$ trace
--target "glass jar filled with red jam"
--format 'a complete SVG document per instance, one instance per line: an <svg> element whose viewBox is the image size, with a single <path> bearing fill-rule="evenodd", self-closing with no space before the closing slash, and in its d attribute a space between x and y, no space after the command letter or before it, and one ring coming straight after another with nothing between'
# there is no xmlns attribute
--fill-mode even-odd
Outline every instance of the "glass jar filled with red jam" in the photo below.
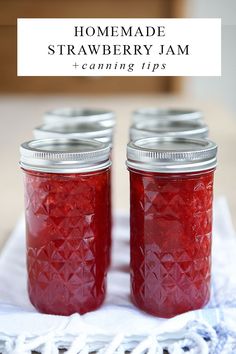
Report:
<svg viewBox="0 0 236 354"><path fill-rule="evenodd" d="M206 138L208 135L208 126L204 122L198 121L172 121L167 119L159 120L149 119L151 120L142 121L133 124L130 128L130 140L135 140L147 137L163 137L168 136L172 137L199 138Z"/></svg>
<svg viewBox="0 0 236 354"><path fill-rule="evenodd" d="M26 236L28 283L28 292L31 303L41 312L49 314L62 315L69 315L76 312L82 314L97 309L104 301L106 290L106 284L108 241L111 226L110 183L110 145L101 142L85 140L69 139L43 139L22 143L21 148L21 167L24 173L25 198Z"/></svg>
<svg viewBox="0 0 236 354"><path fill-rule="evenodd" d="M51 122L38 127L34 129L33 133L35 139L56 138L65 138L88 139L93 139L110 144L112 146L114 131L114 126L103 125L103 123L96 122L91 122L87 116L87 122L79 122L79 120L78 111L75 111L77 116L68 116L66 121L64 116L64 124L62 117L58 124L56 120L51 119ZM108 261L107 260L108 267L111 263L112 236L110 233L109 240L109 244ZM108 120L104 122L107 124ZM107 116L109 112L107 112Z"/></svg>
<svg viewBox="0 0 236 354"><path fill-rule="evenodd" d="M114 127L116 119L114 112L109 110L92 108L74 108L68 107L66 108L60 108L49 111L44 113L43 120L45 124L49 124L54 126L65 125L74 125L83 123L90 124L96 123L100 123L104 126L109 127Z"/></svg>
<svg viewBox="0 0 236 354"><path fill-rule="evenodd" d="M160 317L167 318L192 310L201 308L208 302L210 295L211 263L212 215L213 179L216 161L217 146L211 141L202 139L168 138L144 138L128 144L127 153L127 163L130 174L130 215L131 239L130 243L131 251L131 299L136 306L149 313Z"/></svg>
<svg viewBox="0 0 236 354"><path fill-rule="evenodd" d="M204 119L203 113L201 111L186 109L182 109L174 108L176 109L167 108L163 109L163 108L148 107L146 108L140 108L134 111L132 115L133 121L134 124L143 121L153 120L161 122L162 121L166 121L173 122L180 121L185 122L192 121L196 122L203 121Z"/></svg>

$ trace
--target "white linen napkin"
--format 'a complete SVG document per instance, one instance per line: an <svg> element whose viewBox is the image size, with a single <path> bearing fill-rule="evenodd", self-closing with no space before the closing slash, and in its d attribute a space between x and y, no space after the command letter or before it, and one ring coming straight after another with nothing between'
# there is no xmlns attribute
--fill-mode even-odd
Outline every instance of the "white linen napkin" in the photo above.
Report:
<svg viewBox="0 0 236 354"><path fill-rule="evenodd" d="M203 309L186 313L167 320L154 317L138 310L130 301L129 296L129 219L127 214L117 213L114 220L114 241L112 267L108 275L108 285L106 301L100 309L83 315L61 316L46 315L38 313L30 303L27 295L26 282L25 249L24 222L22 217L0 255L0 352L6 354L30 354L32 349L47 354L54 354L59 352L59 348L68 348L67 354L73 354L80 353L84 354L94 351L110 354L115 353L123 353L127 350L131 350L134 354L138 354L146 352L150 354L162 353L164 349L168 349L169 353L236 353L236 240L227 204L224 198L220 198L214 204L212 291L210 303Z"/></svg>

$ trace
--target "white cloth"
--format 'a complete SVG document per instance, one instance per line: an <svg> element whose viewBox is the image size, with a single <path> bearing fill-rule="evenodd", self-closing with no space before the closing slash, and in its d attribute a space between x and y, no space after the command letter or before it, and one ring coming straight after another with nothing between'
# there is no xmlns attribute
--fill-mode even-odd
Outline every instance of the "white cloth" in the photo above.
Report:
<svg viewBox="0 0 236 354"><path fill-rule="evenodd" d="M146 352L151 353L161 353L165 347L171 353L236 353L236 241L227 204L224 198L220 198L215 202L214 209L212 291L210 303L203 309L186 313L167 320L154 317L140 311L131 304L129 298L129 275L128 271L129 255L129 228L128 215L116 214L114 224L113 265L108 275L108 287L106 300L104 304L99 310L82 315L76 314L69 317L39 314L28 301L26 286L25 248L24 225L23 217L19 222L2 252L0 259L0 353L25 354L37 350L45 354L51 354L58 353L58 348L69 348L67 354L86 353L94 350L109 354L116 353L122 353L126 350L133 350L134 354Z"/></svg>

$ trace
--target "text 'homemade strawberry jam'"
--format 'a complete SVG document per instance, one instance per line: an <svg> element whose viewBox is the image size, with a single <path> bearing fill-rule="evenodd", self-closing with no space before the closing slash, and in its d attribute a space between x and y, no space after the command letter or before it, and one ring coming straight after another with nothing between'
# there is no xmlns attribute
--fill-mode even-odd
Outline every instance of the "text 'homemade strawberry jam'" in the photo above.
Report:
<svg viewBox="0 0 236 354"><path fill-rule="evenodd" d="M146 138L129 143L127 153L127 163L130 174L130 202L131 250L131 299L139 308L147 312L160 317L171 317L178 314L203 307L209 301L210 291L211 263L212 202L213 194L213 176L216 164L217 146L209 140L177 138L168 138Z"/></svg>
<svg viewBox="0 0 236 354"><path fill-rule="evenodd" d="M83 313L94 310L101 305L105 297L107 264L108 240L111 225L110 214L110 147L106 144L96 141L69 139L43 139L24 143L21 147L21 166L24 172L25 192L26 223L28 286L29 297L33 305L41 312L60 315L69 315L75 312Z"/></svg>

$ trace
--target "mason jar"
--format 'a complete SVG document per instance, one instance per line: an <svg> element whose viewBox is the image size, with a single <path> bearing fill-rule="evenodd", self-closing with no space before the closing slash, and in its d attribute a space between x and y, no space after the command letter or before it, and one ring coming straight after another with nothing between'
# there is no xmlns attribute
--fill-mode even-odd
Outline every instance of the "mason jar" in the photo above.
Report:
<svg viewBox="0 0 236 354"><path fill-rule="evenodd" d="M211 263L212 218L213 180L216 163L217 145L206 139L164 138L153 137L141 139L128 144L127 153L127 164L130 175L130 204L131 290L131 299L136 306L149 313L161 317L168 318L185 312L202 308L208 302L210 295Z"/></svg>
<svg viewBox="0 0 236 354"><path fill-rule="evenodd" d="M108 237L111 225L110 217L111 213L110 196L110 145L101 142L85 140L65 139L48 139L36 140L23 143L20 148L21 156L20 165L24 174L26 233L27 266L28 276L28 292L31 303L41 312L49 314L62 315L70 315L76 312L82 314L97 309L104 301L106 289L107 256L108 250Z"/></svg>
<svg viewBox="0 0 236 354"><path fill-rule="evenodd" d="M50 124L58 126L59 125L74 125L84 123L88 124L89 123L102 123L103 126L112 127L115 125L116 118L114 112L107 110L102 109L82 108L72 108L68 107L66 108L60 108L45 112L43 116L43 120L45 124Z"/></svg>
<svg viewBox="0 0 236 354"><path fill-rule="evenodd" d="M164 109L152 107L148 107L146 108L141 108L136 110L132 113L132 117L133 123L138 123L142 121L148 121L149 119L153 119L157 121L169 121L173 122L178 121L186 122L191 121L196 121L194 122L203 121L204 117L203 112L197 110L185 109L177 109L179 108L173 109L170 108Z"/></svg>
<svg viewBox="0 0 236 354"><path fill-rule="evenodd" d="M208 136L209 131L208 127L205 123L201 122L189 121L170 121L166 120L161 121L155 120L150 120L146 121L140 121L139 123L133 124L130 128L130 141L140 139L146 137L162 137L169 136L174 137L197 138L204 138Z"/></svg>
<svg viewBox="0 0 236 354"><path fill-rule="evenodd" d="M92 122L72 124L62 124L57 125L55 121L55 124L51 123L45 124L35 128L33 131L34 139L57 138L65 138L88 139L94 139L106 143L110 144L112 146L113 141L114 127L105 126L100 123ZM112 241L112 233L108 237L109 249L108 254L107 266L109 267L111 263ZM112 215L110 218L112 224ZM112 157L112 150L111 152L111 159ZM110 195L112 192L110 189ZM110 173L110 178L112 178L111 175ZM112 230L112 227L109 229Z"/></svg>

